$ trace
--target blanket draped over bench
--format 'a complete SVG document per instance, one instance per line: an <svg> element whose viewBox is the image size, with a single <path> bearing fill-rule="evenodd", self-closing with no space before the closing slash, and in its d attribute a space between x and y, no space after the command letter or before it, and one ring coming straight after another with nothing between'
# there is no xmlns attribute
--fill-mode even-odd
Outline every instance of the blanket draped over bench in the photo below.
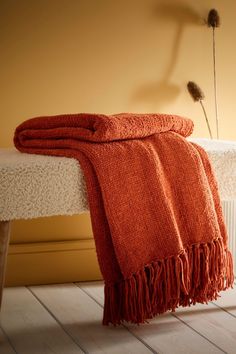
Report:
<svg viewBox="0 0 236 354"><path fill-rule="evenodd" d="M155 114L133 114L124 113L116 115L76 114L33 118L25 121L16 128L14 142L17 149L25 153L72 157L78 160L85 176L90 210L98 260L105 283L105 299L103 324L120 324L123 320L141 324L156 315L180 306L185 306L217 299L219 292L232 286L234 280L231 254L227 247L227 234L221 208L217 185L207 154L200 146L185 139L193 131L193 122L189 119L173 115Z"/></svg>

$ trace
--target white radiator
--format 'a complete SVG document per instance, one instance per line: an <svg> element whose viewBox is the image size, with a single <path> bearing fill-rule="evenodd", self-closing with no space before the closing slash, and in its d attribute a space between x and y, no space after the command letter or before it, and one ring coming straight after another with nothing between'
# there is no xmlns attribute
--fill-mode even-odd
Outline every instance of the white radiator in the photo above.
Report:
<svg viewBox="0 0 236 354"><path fill-rule="evenodd" d="M225 219L225 221L228 233L228 244L233 256L234 264L234 273L236 278L236 199L232 199L230 200L222 200L222 207Z"/></svg>

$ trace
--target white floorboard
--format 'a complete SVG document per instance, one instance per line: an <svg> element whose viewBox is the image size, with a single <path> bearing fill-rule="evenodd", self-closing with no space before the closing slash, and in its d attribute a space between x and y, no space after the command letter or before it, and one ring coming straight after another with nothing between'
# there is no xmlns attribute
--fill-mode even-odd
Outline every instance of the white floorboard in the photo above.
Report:
<svg viewBox="0 0 236 354"><path fill-rule="evenodd" d="M3 302L1 314L0 333L0 354L112 354L217 354L221 353L236 354L236 289L222 292L221 297L215 302L204 305L199 304L188 308L179 308L174 314L168 313L157 317L146 324L140 326L127 324L120 326L102 326L104 293L102 282L91 282L87 283L67 284L10 288L4 290Z"/></svg>
<svg viewBox="0 0 236 354"><path fill-rule="evenodd" d="M236 286L235 284L235 289L230 289L226 291L221 293L221 296L218 300L214 302L215 306L219 306L227 312L233 316L236 317Z"/></svg>
<svg viewBox="0 0 236 354"><path fill-rule="evenodd" d="M179 308L176 312L176 316L187 324L193 329L216 344L216 345L229 354L236 354L236 318L230 315L219 307L221 303L215 302L219 305L215 306L212 302L207 305L197 304L194 306L187 308ZM236 304L236 293L234 290L235 302ZM226 295L226 291L224 295L222 292L222 299Z"/></svg>
<svg viewBox="0 0 236 354"><path fill-rule="evenodd" d="M6 333L15 349L18 354L79 354L84 353L79 348L55 320L35 298L27 288L23 287L22 287L4 289L4 293L1 314L1 326ZM0 354L5 354L3 350Z"/></svg>
<svg viewBox="0 0 236 354"><path fill-rule="evenodd" d="M156 351L159 353L176 354L184 354L189 353L193 354L208 353L220 353L224 352L208 340L194 331L189 326L170 314L164 314L166 315L159 316L149 322L151 323L138 326L126 324L130 331L149 345ZM99 282L93 282L89 283L77 283L77 285L93 298L101 305L103 305L103 288Z"/></svg>
<svg viewBox="0 0 236 354"><path fill-rule="evenodd" d="M146 346L122 326L113 327L113 326L108 327L102 326L102 308L78 287L73 284L65 284L61 285L35 286L30 288L35 295L49 310L57 319L66 330L83 349L88 353L105 354L148 354L153 353Z"/></svg>
<svg viewBox="0 0 236 354"><path fill-rule="evenodd" d="M0 330L0 353L3 354L16 354L16 353L10 344L8 340L1 329Z"/></svg>

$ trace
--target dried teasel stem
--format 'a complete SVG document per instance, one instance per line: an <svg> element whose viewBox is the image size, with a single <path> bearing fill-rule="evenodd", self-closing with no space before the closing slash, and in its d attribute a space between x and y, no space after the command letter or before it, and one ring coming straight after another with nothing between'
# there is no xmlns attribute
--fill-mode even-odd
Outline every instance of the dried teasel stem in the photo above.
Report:
<svg viewBox="0 0 236 354"><path fill-rule="evenodd" d="M197 102L201 100L204 100L205 96L203 92L199 86L194 82L193 81L189 81L187 85L187 90L188 88L189 93L195 102Z"/></svg>
<svg viewBox="0 0 236 354"><path fill-rule="evenodd" d="M208 14L208 18L207 23L209 28L210 26L212 29L213 49L212 47L213 53L213 67L214 87L214 95L215 115L216 125L217 135L217 139L219 139L219 124L218 113L217 94L217 89L216 70L216 48L215 33L215 29L220 26L220 17L216 9L211 9Z"/></svg>
<svg viewBox="0 0 236 354"><path fill-rule="evenodd" d="M213 27L213 28L221 26L220 25L220 17L217 10L215 9L211 9L208 14L208 16L207 23L209 27Z"/></svg>
<svg viewBox="0 0 236 354"><path fill-rule="evenodd" d="M214 85L214 96L215 114L216 125L217 135L217 139L219 139L219 123L218 112L217 95L217 88L216 71L216 54L215 37L215 27L213 27L213 67Z"/></svg>
<svg viewBox="0 0 236 354"><path fill-rule="evenodd" d="M202 108L204 114L208 129L211 140L213 138L209 122L206 112L205 108L201 99L199 102Z"/></svg>
<svg viewBox="0 0 236 354"><path fill-rule="evenodd" d="M208 129L211 140L213 138L212 133L207 115L203 102L203 101L205 97L203 92L199 86L194 82L190 81L187 85L187 90L188 88L189 93L195 102L199 102L202 108L206 122Z"/></svg>

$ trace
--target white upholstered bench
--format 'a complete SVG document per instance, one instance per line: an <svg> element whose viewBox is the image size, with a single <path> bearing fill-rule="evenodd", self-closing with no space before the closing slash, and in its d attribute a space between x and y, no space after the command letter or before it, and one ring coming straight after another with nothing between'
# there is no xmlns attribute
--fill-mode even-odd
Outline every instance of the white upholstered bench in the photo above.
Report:
<svg viewBox="0 0 236 354"><path fill-rule="evenodd" d="M85 183L81 169L77 160L69 158L24 154L19 152L13 148L8 149L0 149L0 305L3 291L8 246L10 237L10 224L11 220L22 219L29 219L46 216L79 214L88 211ZM229 245L235 258L236 252L236 243L235 239L236 223L236 142L230 141L221 141L205 139L189 139L188 140L195 141L205 148L208 153L215 170L229 234Z"/></svg>

